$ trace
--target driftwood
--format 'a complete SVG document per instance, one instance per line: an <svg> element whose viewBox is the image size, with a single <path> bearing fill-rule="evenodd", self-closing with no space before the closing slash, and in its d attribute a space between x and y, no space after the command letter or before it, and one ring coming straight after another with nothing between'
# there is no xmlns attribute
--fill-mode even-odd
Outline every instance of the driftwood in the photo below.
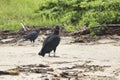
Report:
<svg viewBox="0 0 120 80"><path fill-rule="evenodd" d="M102 25L96 25L99 27L104 27L105 31L106 32L102 34L104 35L109 34L111 35L116 34L120 35L120 24L104 24ZM83 26L83 27L77 30L70 35L75 36L86 35L90 33L90 32L89 28L87 26Z"/></svg>
<svg viewBox="0 0 120 80"><path fill-rule="evenodd" d="M7 71L0 71L0 75L19 75L19 71L17 70L11 70Z"/></svg>
<svg viewBox="0 0 120 80"><path fill-rule="evenodd" d="M116 34L120 35L120 24L107 24L105 25L104 25L106 29L106 34L110 34L111 35Z"/></svg>
<svg viewBox="0 0 120 80"><path fill-rule="evenodd" d="M72 33L71 34L72 36L76 36L85 35L90 33L90 29L89 31L88 27L85 26Z"/></svg>
<svg viewBox="0 0 120 80"><path fill-rule="evenodd" d="M31 30L29 28L22 23L20 23L24 31L26 31Z"/></svg>
<svg viewBox="0 0 120 80"><path fill-rule="evenodd" d="M97 26L101 26L112 27L120 27L120 24L102 24L104 25L99 25Z"/></svg>
<svg viewBox="0 0 120 80"><path fill-rule="evenodd" d="M79 29L71 34L73 36L74 40L74 42L78 42L82 43L87 42L91 42L96 41L102 38L110 38L111 36L109 35L116 35L114 34L120 35L120 24L102 24L104 25L99 25L96 27L103 27L104 28L104 32L100 32L103 34L101 35L92 36L89 34L90 32L87 26L86 28L84 25L84 27ZM112 38L115 39L117 38Z"/></svg>
<svg viewBox="0 0 120 80"><path fill-rule="evenodd" d="M27 26L21 23L22 26L21 29L14 31L10 30L6 30L0 31L0 43L4 43L4 39L6 43L6 41L9 42L10 40L9 39L13 38L11 39L16 39L11 41L12 42L15 42L20 39L22 38L31 31L36 29L39 28L40 30L40 35L48 35L52 32L54 28L52 27L43 27L37 26L33 27L35 26L31 27ZM60 32L60 35L62 36L66 35L65 36L69 34L69 33L66 32L64 28L60 27L62 28ZM3 40L3 41L2 42L2 40Z"/></svg>
<svg viewBox="0 0 120 80"><path fill-rule="evenodd" d="M21 23L21 25L24 30L24 31L28 31L27 30L23 23Z"/></svg>

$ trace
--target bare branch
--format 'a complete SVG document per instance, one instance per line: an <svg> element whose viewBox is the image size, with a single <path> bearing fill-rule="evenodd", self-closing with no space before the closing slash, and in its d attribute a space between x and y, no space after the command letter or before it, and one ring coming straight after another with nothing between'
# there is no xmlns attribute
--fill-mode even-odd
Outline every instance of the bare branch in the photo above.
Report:
<svg viewBox="0 0 120 80"><path fill-rule="evenodd" d="M28 31L27 30L24 24L22 23L20 23L22 27L24 30L24 31Z"/></svg>

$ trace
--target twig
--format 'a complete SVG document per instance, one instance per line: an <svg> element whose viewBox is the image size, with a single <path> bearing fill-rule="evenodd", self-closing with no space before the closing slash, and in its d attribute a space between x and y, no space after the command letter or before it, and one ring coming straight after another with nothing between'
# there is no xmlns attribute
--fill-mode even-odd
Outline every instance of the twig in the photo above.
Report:
<svg viewBox="0 0 120 80"><path fill-rule="evenodd" d="M27 29L23 23L19 23L21 24L23 29L25 30L23 31L27 31Z"/></svg>

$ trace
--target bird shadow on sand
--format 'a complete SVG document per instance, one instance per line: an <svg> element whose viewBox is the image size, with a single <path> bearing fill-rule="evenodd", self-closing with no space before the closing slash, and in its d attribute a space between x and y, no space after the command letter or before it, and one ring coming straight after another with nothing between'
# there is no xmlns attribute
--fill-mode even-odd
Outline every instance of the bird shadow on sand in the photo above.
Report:
<svg viewBox="0 0 120 80"><path fill-rule="evenodd" d="M47 55L42 58L62 58L60 56L56 56L50 55L51 56ZM41 57L42 57L42 56L41 55Z"/></svg>

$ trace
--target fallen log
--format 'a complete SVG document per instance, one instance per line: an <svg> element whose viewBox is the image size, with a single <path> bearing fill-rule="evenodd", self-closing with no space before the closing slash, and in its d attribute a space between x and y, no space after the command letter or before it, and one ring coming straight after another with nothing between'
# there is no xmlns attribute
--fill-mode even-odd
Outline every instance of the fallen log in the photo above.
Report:
<svg viewBox="0 0 120 80"><path fill-rule="evenodd" d="M111 27L120 27L120 24L105 24L101 25L97 25L100 26Z"/></svg>

